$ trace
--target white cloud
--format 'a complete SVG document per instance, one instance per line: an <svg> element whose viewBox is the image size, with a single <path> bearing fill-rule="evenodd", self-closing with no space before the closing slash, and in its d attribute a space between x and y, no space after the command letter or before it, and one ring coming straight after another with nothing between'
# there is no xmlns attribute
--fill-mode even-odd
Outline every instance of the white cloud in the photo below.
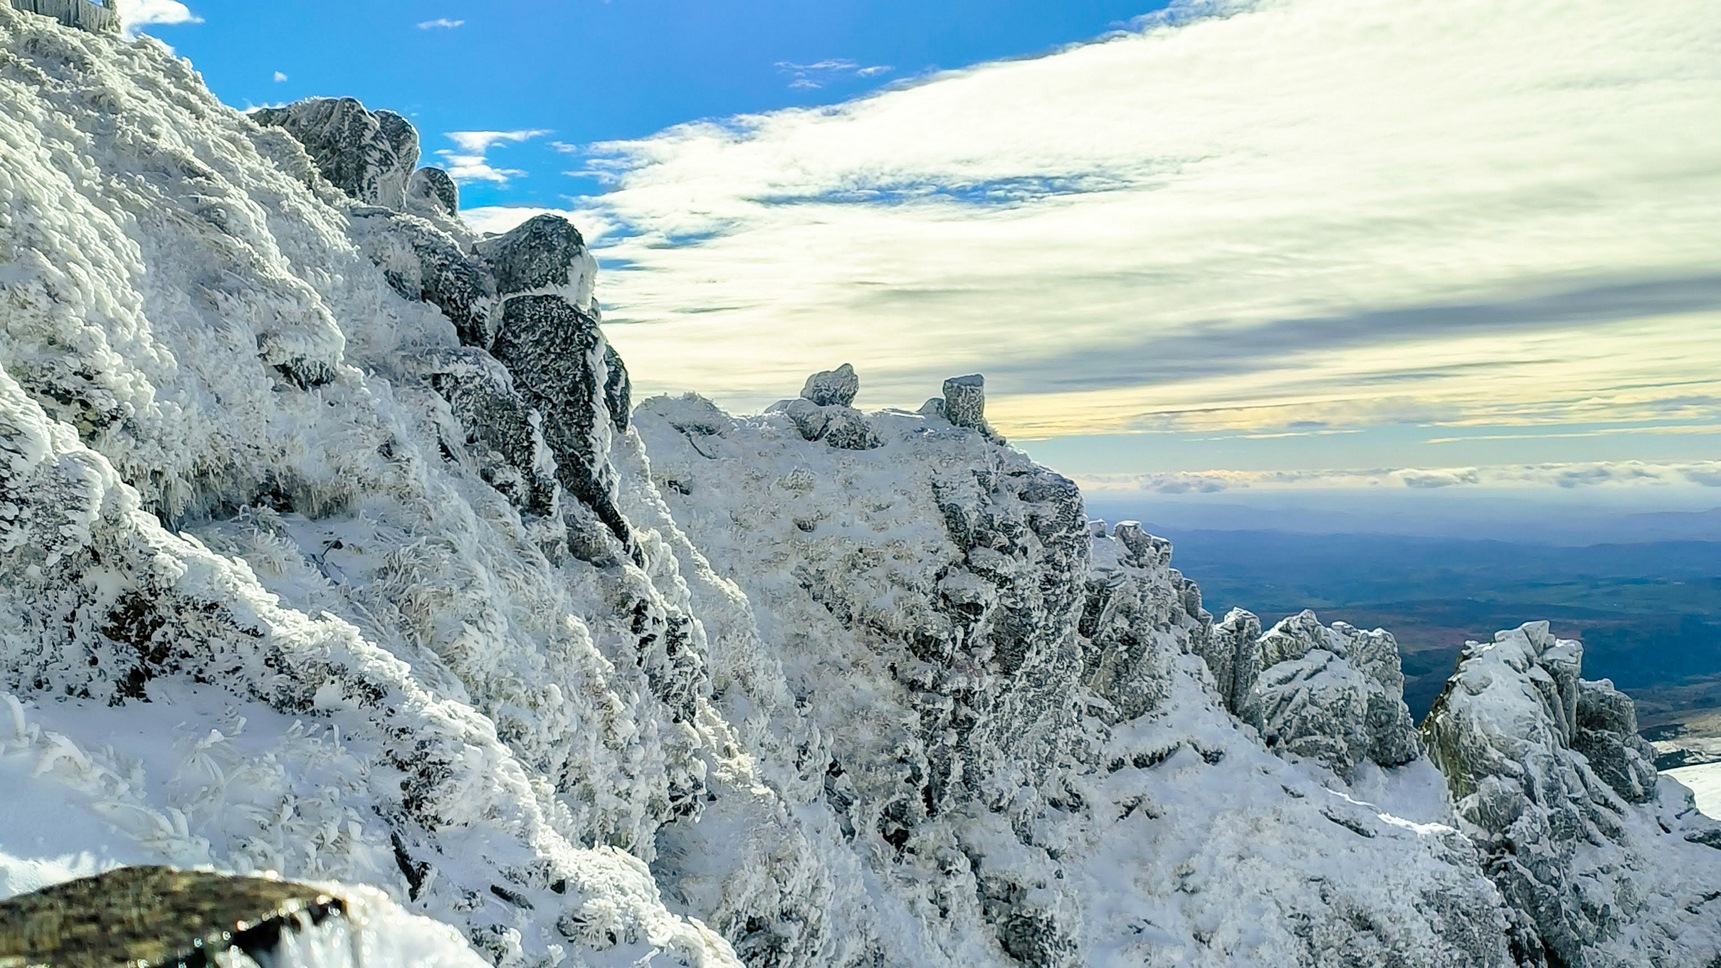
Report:
<svg viewBox="0 0 1721 968"><path fill-rule="evenodd" d="M285 82L289 79L288 75L280 71L275 71L273 74L273 81L276 83L280 83Z"/></svg>
<svg viewBox="0 0 1721 968"><path fill-rule="evenodd" d="M845 78L872 78L891 72L893 68L886 65L876 65L864 66L850 59L828 59L806 64L784 61L775 64L778 70L790 78L788 85L791 89L817 89L833 81Z"/></svg>
<svg viewBox="0 0 1721 968"><path fill-rule="evenodd" d="M203 23L202 18L194 14L186 5L178 0L117 0L116 9L127 36L134 36L139 27L155 24L170 24Z"/></svg>
<svg viewBox="0 0 1721 968"><path fill-rule="evenodd" d="M454 29L464 25L466 21L458 19L450 19L445 17L432 20L420 22L416 25L420 30L441 29Z"/></svg>
<svg viewBox="0 0 1721 968"><path fill-rule="evenodd" d="M533 129L508 131L466 131L450 132L445 135L457 145L457 149L441 149L436 152L443 161L443 165L457 183L484 182L505 185L513 178L525 175L523 170L495 167L489 163L488 154L497 145L522 142L550 134L549 130Z"/></svg>
<svg viewBox="0 0 1721 968"><path fill-rule="evenodd" d="M1238 490L1267 491L1293 491L1361 489L1422 489L1469 488L1503 490L1605 487L1721 487L1721 461L1659 462L1621 461L1617 462L1571 462L1497 466L1267 471L1214 470L1144 474L1097 474L1077 477L1083 489L1095 495L1215 493Z"/></svg>
<svg viewBox="0 0 1721 968"><path fill-rule="evenodd" d="M1614 0L1266 0L1215 18L1184 7L1167 25L1050 55L949 73L843 105L681 125L644 140L600 146L620 184L590 209L621 226L606 251L637 271L609 271L602 282L610 320L659 324L610 326L644 390L713 390L728 406L755 407L794 392L807 372L853 361L872 405L917 405L948 373L988 372L991 416L1009 434L1037 436L1163 428L1269 432L1308 419L1339 429L1404 420L1446 425L1615 423L1648 419L1671 392L1721 397L1721 271L1721 126L1713 122L1721 94L1721 23L1706 0L1621 4Z"/></svg>

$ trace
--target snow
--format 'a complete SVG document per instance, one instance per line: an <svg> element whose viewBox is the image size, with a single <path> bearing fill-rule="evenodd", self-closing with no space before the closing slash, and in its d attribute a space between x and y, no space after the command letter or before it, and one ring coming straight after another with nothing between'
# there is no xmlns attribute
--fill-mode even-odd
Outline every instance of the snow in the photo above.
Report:
<svg viewBox="0 0 1721 968"><path fill-rule="evenodd" d="M955 380L951 407L867 413L849 407L859 376L840 368L810 382L815 397L736 417L695 396L643 401L628 426L597 325L576 366L540 344L490 355L505 309L470 237L430 207L403 213L347 197L294 138L221 106L165 47L80 34L0 6L0 615L0 897L125 864L163 863L316 882L360 902L365 963L766 966L1507 965L1512 906L1479 862L1484 838L1404 728L1390 637L1307 621L1322 675L1283 692L1299 738L1340 742L1344 755L1316 757L1262 737L1292 720L1243 715L1261 670L1259 623L1216 626L1165 542L1132 525L1090 524L1074 484L1007 446L985 425L979 377ZM1586 870L1644 901L1642 920L1686 924L1710 914L1661 916L1713 871L1705 826L1670 782L1617 808L1622 835ZM1484 745L1534 735L1561 761L1578 726L1521 703L1562 659L1558 646L1539 664L1491 672L1514 702L1478 703L1471 721ZM596 308L589 252L547 223L520 285L571 310ZM1610 953L1650 944L1667 965L1681 964L1675 935L1629 926L1608 939ZM353 940L331 927L288 961L342 965ZM1390 756L1371 745L1384 728L1403 741ZM389 153L391 179L414 162Z"/></svg>
<svg viewBox="0 0 1721 968"><path fill-rule="evenodd" d="M1667 770L1662 775L1672 778L1692 792L1698 809L1710 818L1721 819L1721 763L1710 763Z"/></svg>

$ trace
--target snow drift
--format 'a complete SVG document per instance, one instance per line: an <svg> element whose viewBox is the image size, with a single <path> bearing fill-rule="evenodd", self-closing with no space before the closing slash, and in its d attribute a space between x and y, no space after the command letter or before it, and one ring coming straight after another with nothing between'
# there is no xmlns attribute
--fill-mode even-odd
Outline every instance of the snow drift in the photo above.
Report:
<svg viewBox="0 0 1721 968"><path fill-rule="evenodd" d="M603 337L592 259L576 229L553 218L480 240L459 224L453 183L417 163L417 135L402 118L348 101L313 101L247 117L223 106L161 45L85 35L0 5L0 735L0 897L124 863L164 863L374 886L406 910L451 925L481 957L502 965L1706 965L1721 955L1721 835L1675 786L1641 770L1628 698L1579 678L1575 650L1532 626L1473 649L1421 734L1410 727L1392 638L1298 616L1269 631L1243 611L1216 623L1162 541L1132 525L1088 523L1075 485L1007 446L985 421L983 380L957 377L917 413L857 411L858 376L839 368L767 414L736 418L697 397L632 402L626 367Z"/></svg>

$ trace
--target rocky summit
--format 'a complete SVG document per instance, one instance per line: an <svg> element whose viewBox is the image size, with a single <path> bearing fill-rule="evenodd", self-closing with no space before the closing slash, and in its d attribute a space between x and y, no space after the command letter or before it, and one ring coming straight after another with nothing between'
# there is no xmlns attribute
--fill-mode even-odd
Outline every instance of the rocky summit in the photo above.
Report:
<svg viewBox="0 0 1721 968"><path fill-rule="evenodd" d="M453 180L419 164L417 135L403 118L344 98L243 114L224 106L162 45L80 32L0 4L0 813L0 900L127 865L290 877L368 909L373 952L315 964L827 966L1515 966L1704 968L1721 960L1721 830L1649 766L1629 697L1581 676L1581 647L1534 623L1471 646L1426 722L1411 723L1393 637L1300 613L1268 629L1244 610L1215 619L1165 541L1131 523L1091 522L1076 484L1006 445L986 420L983 378L954 377L919 412L859 410L852 367L814 374L795 397L756 415L730 415L698 395L634 400L627 364L605 336L593 256L575 226L551 216L484 238L460 223Z"/></svg>

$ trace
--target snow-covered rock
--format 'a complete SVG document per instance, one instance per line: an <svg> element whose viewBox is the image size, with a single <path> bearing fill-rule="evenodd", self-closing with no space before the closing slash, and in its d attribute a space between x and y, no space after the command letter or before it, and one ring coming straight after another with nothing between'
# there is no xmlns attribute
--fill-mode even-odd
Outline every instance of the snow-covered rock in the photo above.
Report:
<svg viewBox="0 0 1721 968"><path fill-rule="evenodd" d="M260 108L250 115L259 124L283 128L307 148L325 179L358 201L395 210L404 208L408 185L416 170L420 149L417 131L401 115L388 111L371 112L354 98L315 98L276 108Z"/></svg>
<svg viewBox="0 0 1721 968"><path fill-rule="evenodd" d="M1431 760L1443 771L1467 830L1484 854L1484 866L1512 910L1511 941L1519 964L1593 967L1650 964L1707 965L1721 954L1721 830L1697 813L1687 790L1656 777L1647 744L1636 736L1631 701L1607 684L1581 681L1582 644L1553 637L1546 623L1533 623L1466 647L1456 673L1422 725Z"/></svg>
<svg viewBox="0 0 1721 968"><path fill-rule="evenodd" d="M1402 697L1404 680L1397 644L1385 630L1363 631L1342 623L1324 627L1310 610L1280 622L1260 637L1255 653L1260 663L1243 702L1242 717L1260 730L1269 747L1314 760L1344 776L1366 761L1389 767L1404 764L1420 755L1416 729Z"/></svg>
<svg viewBox="0 0 1721 968"><path fill-rule="evenodd" d="M859 390L859 379L851 364L844 363L834 370L821 371L810 376L802 388L800 396L818 406L852 406Z"/></svg>
<svg viewBox="0 0 1721 968"><path fill-rule="evenodd" d="M1623 696L1582 682L1559 648L1543 647L1508 671L1472 658L1430 728L1433 765L1406 744L1396 654L1386 635L1312 619L1263 633L1247 612L1215 624L1166 543L1132 524L1089 524L1074 483L1006 446L984 420L983 381L963 377L919 413L861 413L842 369L809 382L811 394L757 416L730 416L698 396L640 402L631 421L628 368L604 338L584 240L565 221L477 241L449 215L457 199L417 162L416 134L354 101L292 105L257 122L214 101L188 66L152 41L93 37L0 6L0 896L130 863L207 867L376 886L393 904L452 926L485 959L503 965L1510 965L1553 950L1569 964L1625 964L1637 950L1668 966L1702 965L1715 952L1713 903L1702 898L1721 839L1669 782L1652 787ZM1532 858L1574 858L1579 874L1512 875L1513 850ZM1596 942L1580 962L1538 917Z"/></svg>

